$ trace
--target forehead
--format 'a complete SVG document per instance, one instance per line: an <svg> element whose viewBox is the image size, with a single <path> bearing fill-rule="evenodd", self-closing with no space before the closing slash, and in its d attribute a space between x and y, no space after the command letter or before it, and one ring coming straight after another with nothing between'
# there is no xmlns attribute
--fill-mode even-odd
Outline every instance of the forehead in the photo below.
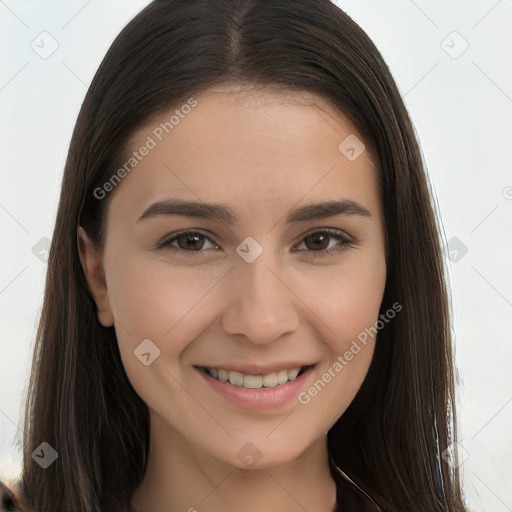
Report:
<svg viewBox="0 0 512 512"><path fill-rule="evenodd" d="M113 202L140 209L148 202L176 196L199 200L221 200L259 214L276 202L295 203L303 199L347 196L371 203L377 201L376 178L374 161L368 150L363 150L364 142L350 119L324 99L311 93L276 89L254 89L228 85L210 89L154 117L133 135L125 160L132 160L131 170L114 192ZM357 155L346 153L347 144L355 147Z"/></svg>

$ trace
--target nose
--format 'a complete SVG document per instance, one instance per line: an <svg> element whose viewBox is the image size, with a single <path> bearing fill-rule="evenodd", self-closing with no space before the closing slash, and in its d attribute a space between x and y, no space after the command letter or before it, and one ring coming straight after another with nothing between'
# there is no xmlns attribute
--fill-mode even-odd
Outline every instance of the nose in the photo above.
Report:
<svg viewBox="0 0 512 512"><path fill-rule="evenodd" d="M294 293L292 283L288 283L284 277L282 269L277 262L270 263L265 251L256 260L251 263L239 260L231 272L227 290L228 296L228 305L222 314L222 324L225 331L232 335L244 335L252 344L261 345L269 343L288 333L296 331L299 324L299 317L297 306L300 301Z"/></svg>

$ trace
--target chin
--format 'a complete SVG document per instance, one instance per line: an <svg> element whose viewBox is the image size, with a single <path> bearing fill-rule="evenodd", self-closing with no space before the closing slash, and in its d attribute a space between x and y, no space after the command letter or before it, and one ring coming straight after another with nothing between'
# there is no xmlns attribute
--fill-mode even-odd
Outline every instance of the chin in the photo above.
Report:
<svg viewBox="0 0 512 512"><path fill-rule="evenodd" d="M301 458L308 447L308 443L289 442L283 444L282 440L276 440L270 441L264 437L256 438L252 441L247 440L242 442L236 442L236 446L233 455L226 459L226 450L219 454L221 460L230 465L239 469L256 470L261 470L275 468L287 465Z"/></svg>

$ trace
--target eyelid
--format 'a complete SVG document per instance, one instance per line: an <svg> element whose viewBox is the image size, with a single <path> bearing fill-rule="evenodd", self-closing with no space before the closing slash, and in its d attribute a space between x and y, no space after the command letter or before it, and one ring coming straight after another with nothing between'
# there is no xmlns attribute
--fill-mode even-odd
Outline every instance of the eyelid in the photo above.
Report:
<svg viewBox="0 0 512 512"><path fill-rule="evenodd" d="M188 251L181 249L177 249L171 246L169 244L177 239L188 234L192 235L196 234L200 234L206 239L210 240L214 245L218 245L213 238L211 233L209 231L201 229L184 229L170 234L166 236L156 244L155 249L164 249L168 248L175 249L182 252L205 252L203 251Z"/></svg>
<svg viewBox="0 0 512 512"><path fill-rule="evenodd" d="M305 233L306 234L301 235L300 239L301 241L306 238L312 235L319 233L326 233L331 235L334 237L342 237L342 236L351 242L355 242L355 239L345 231L341 229L337 228L329 228L314 228Z"/></svg>

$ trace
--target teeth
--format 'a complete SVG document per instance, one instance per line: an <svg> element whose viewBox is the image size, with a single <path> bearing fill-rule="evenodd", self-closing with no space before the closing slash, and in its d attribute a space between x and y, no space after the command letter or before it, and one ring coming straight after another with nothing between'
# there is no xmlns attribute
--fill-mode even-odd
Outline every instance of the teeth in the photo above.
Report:
<svg viewBox="0 0 512 512"><path fill-rule="evenodd" d="M278 385L277 373L273 372L264 376L262 379L262 382L263 386L268 387L274 387Z"/></svg>
<svg viewBox="0 0 512 512"><path fill-rule="evenodd" d="M216 378L222 382L227 382L229 378L228 372L225 370L221 370L218 370L218 377ZM215 379L215 377L212 373L212 377L214 377Z"/></svg>
<svg viewBox="0 0 512 512"><path fill-rule="evenodd" d="M245 375L243 378L243 387L251 389L257 389L262 387L263 381L263 377L259 376L249 375Z"/></svg>
<svg viewBox="0 0 512 512"><path fill-rule="evenodd" d="M273 387L285 384L289 381L295 380L300 372L301 366L290 370L282 370L278 372L273 372L263 376L259 375L245 375L239 372L213 368L204 368L210 376L222 382L228 382L233 385L239 387L243 387L249 389L256 389Z"/></svg>
<svg viewBox="0 0 512 512"><path fill-rule="evenodd" d="M288 378L288 374L286 370L281 370L281 371L277 373L277 381L279 385L285 384L287 382Z"/></svg>
<svg viewBox="0 0 512 512"><path fill-rule="evenodd" d="M244 378L243 374L238 372L233 371L229 371L229 382L233 385L240 387L242 387L244 382Z"/></svg>
<svg viewBox="0 0 512 512"><path fill-rule="evenodd" d="M288 379L291 380L295 380L297 377L300 371L300 368L295 368L293 369L288 371Z"/></svg>

